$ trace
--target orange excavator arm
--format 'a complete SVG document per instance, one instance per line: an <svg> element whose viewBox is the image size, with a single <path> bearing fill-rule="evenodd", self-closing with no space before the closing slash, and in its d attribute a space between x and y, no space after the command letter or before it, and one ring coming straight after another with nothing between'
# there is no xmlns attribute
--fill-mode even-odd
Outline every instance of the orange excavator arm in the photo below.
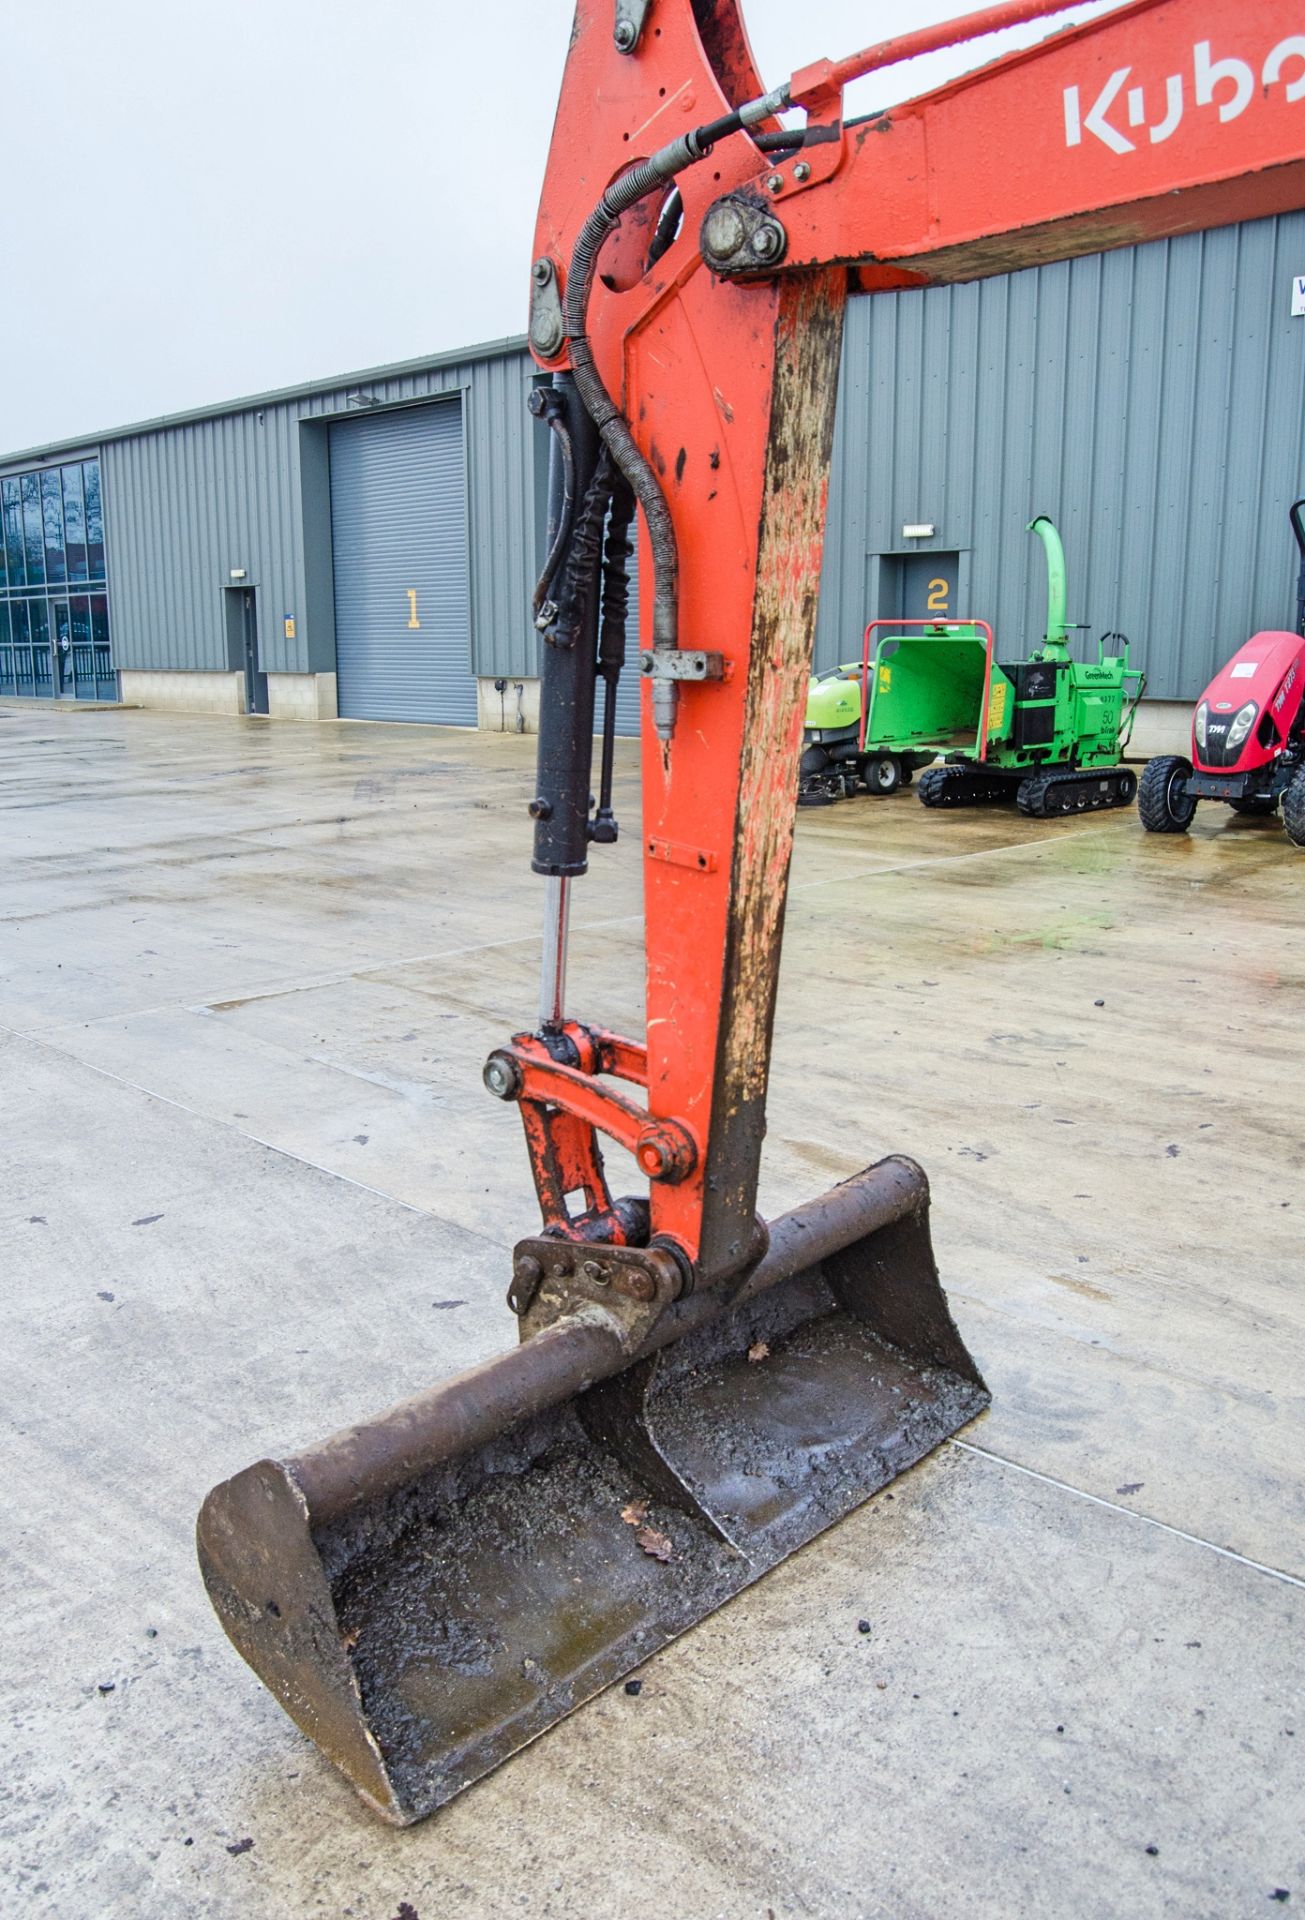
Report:
<svg viewBox="0 0 1305 1920"><path fill-rule="evenodd" d="M648 1241L674 1263L676 1290L723 1279L749 1262L764 1241L755 1202L805 691L811 660L843 313L848 291L967 278L1305 204L1305 38L1290 0L1138 0L900 107L845 126L841 88L861 73L1057 9L1018 0L833 61L819 60L767 95L734 0L579 1L542 198L532 279L531 341L539 366L554 375L553 427L569 440L574 501L636 498L643 511L645 600L642 836L647 920L647 1049L564 1017L561 986L567 894L593 840L614 834L606 791L589 811L594 680L576 620L544 620L543 713L534 865L551 883L542 1028L491 1059L491 1089L521 1102L549 1236L599 1242ZM614 1202L602 1182L600 1132L633 1150L650 1183L650 1203ZM647 1114L610 1086L612 1074L647 1086ZM778 115L804 108L805 126L784 127ZM587 579L597 602L596 530ZM526 1249L526 1287L542 1255Z"/></svg>
<svg viewBox="0 0 1305 1920"><path fill-rule="evenodd" d="M844 127L840 89L855 73L1045 11L1025 0L837 62L819 62L768 95L756 72L734 0L580 0L537 228L529 331L544 380L531 397L553 440L549 551L534 598L543 662L534 862L549 891L539 1024L489 1056L486 1085L521 1108L544 1227L515 1248L510 1298L524 1338L513 1348L295 1456L262 1459L211 1491L198 1522L199 1555L210 1596L233 1642L295 1718L387 1820L419 1820L841 1517L983 1410L988 1391L950 1316L931 1250L924 1172L894 1155L769 1225L755 1215L771 1034L820 566L843 313L849 291L984 272L1299 204L1305 147L1305 47L1285 0L1143 0L892 112ZM567 1017L564 966L569 893L597 847L614 839L612 693L625 650L628 537L638 503L645 588L641 643L647 1040ZM603 1165L605 1138L632 1152L649 1192L614 1197ZM605 690L599 777L591 765L598 689Z"/></svg>

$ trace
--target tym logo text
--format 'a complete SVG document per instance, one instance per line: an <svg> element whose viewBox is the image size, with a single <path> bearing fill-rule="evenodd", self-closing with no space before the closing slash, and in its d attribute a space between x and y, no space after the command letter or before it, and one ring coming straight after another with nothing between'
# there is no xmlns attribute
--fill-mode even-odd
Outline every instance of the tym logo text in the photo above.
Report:
<svg viewBox="0 0 1305 1920"><path fill-rule="evenodd" d="M1139 133L1143 128L1152 145L1168 140L1182 122L1186 106L1186 76L1182 73L1168 75L1161 96L1142 85L1127 86L1133 69L1127 66L1112 73L1085 113L1077 85L1063 90L1066 145L1079 146L1087 133L1119 155L1134 151L1137 143L1121 130L1120 120ZM1196 43L1192 53L1191 96L1196 108L1216 107L1220 123L1235 120L1249 107L1256 92L1257 77L1265 92L1281 83L1289 102L1305 97L1305 33L1284 38L1267 53L1258 76L1247 61L1236 56L1214 60L1209 40Z"/></svg>

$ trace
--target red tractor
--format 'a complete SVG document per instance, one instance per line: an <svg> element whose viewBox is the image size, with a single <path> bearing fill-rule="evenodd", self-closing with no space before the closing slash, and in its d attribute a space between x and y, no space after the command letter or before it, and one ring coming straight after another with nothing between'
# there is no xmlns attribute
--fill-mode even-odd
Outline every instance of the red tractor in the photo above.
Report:
<svg viewBox="0 0 1305 1920"><path fill-rule="evenodd" d="M1286 835L1297 846L1305 848L1305 526L1301 520L1305 500L1296 500L1289 513L1300 556L1296 631L1266 630L1251 637L1206 688L1193 716L1192 760L1173 754L1150 760L1138 788L1138 813L1149 832L1180 833L1189 829L1199 799L1223 800L1240 814L1270 815L1280 807Z"/></svg>

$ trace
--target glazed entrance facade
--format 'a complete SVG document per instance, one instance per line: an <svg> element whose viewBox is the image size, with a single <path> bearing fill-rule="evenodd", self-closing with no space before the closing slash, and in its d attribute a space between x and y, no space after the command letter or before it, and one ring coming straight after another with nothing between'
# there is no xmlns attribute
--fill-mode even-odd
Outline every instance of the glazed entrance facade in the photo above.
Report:
<svg viewBox="0 0 1305 1920"><path fill-rule="evenodd" d="M4 477L0 485L0 695L116 701L118 690L112 655L99 460L95 456Z"/></svg>

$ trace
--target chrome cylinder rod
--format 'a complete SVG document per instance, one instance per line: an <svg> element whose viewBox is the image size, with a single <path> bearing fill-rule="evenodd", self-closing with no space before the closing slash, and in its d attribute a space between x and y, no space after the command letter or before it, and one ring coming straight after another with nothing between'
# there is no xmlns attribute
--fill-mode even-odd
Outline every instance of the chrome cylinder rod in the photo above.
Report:
<svg viewBox="0 0 1305 1920"><path fill-rule="evenodd" d="M549 876L546 881L546 892L541 971L539 1016L541 1032L559 1032L564 1019L570 892L571 882L569 876Z"/></svg>

